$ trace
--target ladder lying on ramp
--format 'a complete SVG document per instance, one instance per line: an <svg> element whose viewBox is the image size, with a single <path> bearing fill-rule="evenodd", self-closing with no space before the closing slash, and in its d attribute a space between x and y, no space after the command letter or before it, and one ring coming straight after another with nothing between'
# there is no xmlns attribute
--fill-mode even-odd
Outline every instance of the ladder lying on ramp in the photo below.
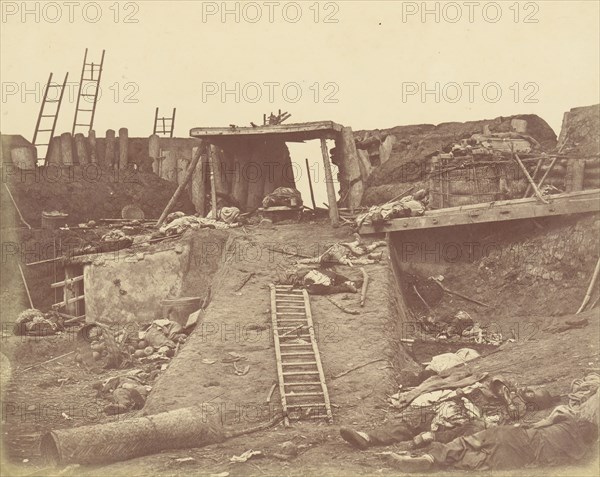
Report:
<svg viewBox="0 0 600 477"><path fill-rule="evenodd" d="M288 427L290 419L326 419L330 424L333 420L328 392L314 330L309 297L306 290L295 290L291 286L271 284L271 310L274 345L276 355L279 390L285 423Z"/></svg>

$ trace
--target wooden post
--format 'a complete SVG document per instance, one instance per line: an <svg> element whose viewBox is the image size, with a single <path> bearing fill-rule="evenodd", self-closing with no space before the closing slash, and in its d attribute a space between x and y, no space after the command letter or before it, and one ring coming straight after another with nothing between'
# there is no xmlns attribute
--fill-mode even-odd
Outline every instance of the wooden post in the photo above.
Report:
<svg viewBox="0 0 600 477"><path fill-rule="evenodd" d="M36 167L36 162L37 160L34 147L29 146L21 146L17 147L13 147L10 151L10 154L13 165L22 170L34 170Z"/></svg>
<svg viewBox="0 0 600 477"><path fill-rule="evenodd" d="M514 157L521 169L530 185L531 185L535 194L538 199L547 204L547 200L543 197L540 191L535 183L529 174L526 168L517 154L514 154Z"/></svg>
<svg viewBox="0 0 600 477"><path fill-rule="evenodd" d="M316 211L317 209L315 200L313 187L308 158L305 158L309 188L310 192L311 201L313 206L313 210Z"/></svg>
<svg viewBox="0 0 600 477"><path fill-rule="evenodd" d="M220 147L211 145L212 154L211 155L212 164L211 168L215 185L215 190L218 197L227 196L229 192L225 172L226 163L225 162L224 154Z"/></svg>
<svg viewBox="0 0 600 477"><path fill-rule="evenodd" d="M152 170L155 174L159 175L159 167L160 145L160 139L158 135L154 134L149 137L149 156L152 161Z"/></svg>
<svg viewBox="0 0 600 477"><path fill-rule="evenodd" d="M336 143L336 147L340 150L341 158L338 165L341 177L347 182L346 187L348 188L347 205L352 211L357 208L360 207L364 190L360 166L353 133L351 127L343 127L340 136L340 141Z"/></svg>
<svg viewBox="0 0 600 477"><path fill-rule="evenodd" d="M248 181L247 208L250 210L254 210L262 206L263 193L264 189L264 181L265 179L262 164L264 161L264 140L259 139L252 142L250 160L242 166L243 174L243 180Z"/></svg>
<svg viewBox="0 0 600 477"><path fill-rule="evenodd" d="M46 161L45 165L52 164L60 164L62 155L61 150L61 140L59 135L55 137L51 138L49 144L47 152Z"/></svg>
<svg viewBox="0 0 600 477"><path fill-rule="evenodd" d="M112 168L115 163L115 150L116 152L115 145L116 147L115 140L115 131L111 129L106 131L106 143L105 152L104 163L107 168Z"/></svg>
<svg viewBox="0 0 600 477"><path fill-rule="evenodd" d="M171 150L163 150L162 155L160 167L160 177L166 180L175 182L177 181L176 170L176 155L175 151Z"/></svg>
<svg viewBox="0 0 600 477"><path fill-rule="evenodd" d="M64 133L60 136L61 146L61 156L62 164L70 166L74 164L73 157L73 151L72 138L71 134L67 132L68 133Z"/></svg>
<svg viewBox="0 0 600 477"><path fill-rule="evenodd" d="M74 137L75 146L75 150L78 162L81 165L86 165L89 163L88 150L87 152L86 141L85 136L81 133L77 133Z"/></svg>
<svg viewBox="0 0 600 477"><path fill-rule="evenodd" d="M79 316L78 312L79 306L79 301L71 300L82 295L80 284L80 282L75 282L71 283L66 283L63 288L64 292L64 303L66 303L65 309L67 314L74 316ZM77 276L81 275L75 268L74 266L65 266L65 282Z"/></svg>
<svg viewBox="0 0 600 477"><path fill-rule="evenodd" d="M232 182L232 196L237 202L241 208L245 211L247 206L248 186L248 181L243 172L243 167L247 160L241 153L247 149L236 148L234 155L234 159L233 166L235 169Z"/></svg>
<svg viewBox="0 0 600 477"><path fill-rule="evenodd" d="M323 160L326 184L329 205L329 214L332 226L337 228L339 225L339 217L335 190L331 168L329 153L326 140L325 138L321 138L321 149Z"/></svg>
<svg viewBox="0 0 600 477"><path fill-rule="evenodd" d="M206 176L207 164L206 155L203 151L205 145L198 145L193 148L192 152L194 157L200 148L200 159L198 164L195 168L193 172L191 184L191 197L197 213L203 218L206 214L205 210L206 180Z"/></svg>
<svg viewBox="0 0 600 477"><path fill-rule="evenodd" d="M97 154L96 132L93 129L89 131L88 136L89 155L90 163L94 164L98 163Z"/></svg>
<svg viewBox="0 0 600 477"><path fill-rule="evenodd" d="M566 192L571 192L583 190L583 186L585 166L585 161L581 159L570 159L567 166L566 181Z"/></svg>
<svg viewBox="0 0 600 477"><path fill-rule="evenodd" d="M216 220L217 218L217 197L216 188L215 171L215 167L216 147L212 144L210 144L209 149L208 160L210 172L211 199L211 206L212 218Z"/></svg>
<svg viewBox="0 0 600 477"><path fill-rule="evenodd" d="M119 158L118 162L119 166L119 169L126 169L128 165L128 128L119 128Z"/></svg>
<svg viewBox="0 0 600 477"><path fill-rule="evenodd" d="M185 189L192 176L200 157L201 153L200 148L198 148L190 165L186 173L184 180L178 187L167 205L163 211L156 225L156 228L160 228L160 227L176 202Z"/></svg>

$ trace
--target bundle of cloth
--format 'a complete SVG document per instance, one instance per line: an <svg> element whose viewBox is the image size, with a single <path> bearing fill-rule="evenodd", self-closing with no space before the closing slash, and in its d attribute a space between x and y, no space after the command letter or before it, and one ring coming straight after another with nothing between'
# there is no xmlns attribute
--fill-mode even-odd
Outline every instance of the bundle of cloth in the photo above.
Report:
<svg viewBox="0 0 600 477"><path fill-rule="evenodd" d="M303 203L300 192L293 188L283 187L279 187L269 194L265 196L262 202L263 208L266 208L278 206L297 207L301 207Z"/></svg>
<svg viewBox="0 0 600 477"><path fill-rule="evenodd" d="M384 205L373 206L366 212L357 216L356 221L356 226L359 227L363 225L371 225L376 229L382 227L384 223L392 219L423 215L427 208L428 196L428 191L422 188L413 195L409 195L400 199L382 204Z"/></svg>

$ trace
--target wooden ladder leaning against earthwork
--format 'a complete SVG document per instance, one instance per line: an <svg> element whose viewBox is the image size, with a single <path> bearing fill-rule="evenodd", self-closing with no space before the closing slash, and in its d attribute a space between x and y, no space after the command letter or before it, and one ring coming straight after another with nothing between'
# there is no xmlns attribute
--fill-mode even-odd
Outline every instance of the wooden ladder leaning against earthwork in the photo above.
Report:
<svg viewBox="0 0 600 477"><path fill-rule="evenodd" d="M333 421L329 397L314 331L309 297L306 290L296 290L291 286L270 284L272 325L280 394L285 426L289 426L290 419L326 419L329 423Z"/></svg>

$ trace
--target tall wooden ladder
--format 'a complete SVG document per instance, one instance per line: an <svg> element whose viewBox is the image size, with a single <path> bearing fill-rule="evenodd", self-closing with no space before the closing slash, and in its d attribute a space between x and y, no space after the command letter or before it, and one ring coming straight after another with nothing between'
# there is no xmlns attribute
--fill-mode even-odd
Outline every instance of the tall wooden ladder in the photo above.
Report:
<svg viewBox="0 0 600 477"><path fill-rule="evenodd" d="M94 119L97 103L100 86L99 86L103 69L105 50L102 51L100 63L87 63L88 50L86 47L84 58L81 77L80 81L72 130L72 136L76 133L77 128L85 128L77 132L83 132L87 134L93 127ZM82 105L82 98L87 98L83 100L83 107L79 107ZM93 91L89 91L91 85Z"/></svg>
<svg viewBox="0 0 600 477"><path fill-rule="evenodd" d="M154 123L153 134L160 135L164 137L173 137L174 127L175 122L176 108L173 108L172 115L171 117L159 117L159 108L157 107L155 111L155 116Z"/></svg>
<svg viewBox="0 0 600 477"><path fill-rule="evenodd" d="M44 92L40 109L34 132L32 143L37 149L38 160L46 160L48 153L50 143L53 137L68 77L68 73L66 73L64 80L62 84L52 83L53 74L51 72ZM58 88L58 98L54 99L48 99L48 93L51 88ZM56 104L56 107L49 107L50 111L47 111L47 104Z"/></svg>
<svg viewBox="0 0 600 477"><path fill-rule="evenodd" d="M289 427L290 419L326 419L330 424L333 420L330 402L314 330L309 297L306 290L297 290L289 286L271 284L271 315L280 395L285 425Z"/></svg>

